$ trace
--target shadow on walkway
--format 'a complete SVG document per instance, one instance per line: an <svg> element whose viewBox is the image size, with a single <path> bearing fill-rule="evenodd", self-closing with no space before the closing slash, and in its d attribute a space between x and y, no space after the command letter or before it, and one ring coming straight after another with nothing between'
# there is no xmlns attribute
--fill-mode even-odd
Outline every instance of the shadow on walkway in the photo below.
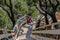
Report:
<svg viewBox="0 0 60 40"><path fill-rule="evenodd" d="M26 40L35 40L37 39L33 39L31 36L32 30L32 26L31 26L27 28L29 29L28 30L26 36Z"/></svg>

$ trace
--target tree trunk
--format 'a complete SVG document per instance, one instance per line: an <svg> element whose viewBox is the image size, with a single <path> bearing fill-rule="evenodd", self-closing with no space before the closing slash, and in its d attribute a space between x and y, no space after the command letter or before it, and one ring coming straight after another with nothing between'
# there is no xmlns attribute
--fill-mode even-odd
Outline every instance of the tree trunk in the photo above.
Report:
<svg viewBox="0 0 60 40"><path fill-rule="evenodd" d="M51 16L53 23L57 23L57 20L55 14L51 14L50 16ZM58 29L58 25L55 25L55 28Z"/></svg>
<svg viewBox="0 0 60 40"><path fill-rule="evenodd" d="M47 14L43 15L45 16L45 22L47 26L49 23L47 16Z"/></svg>
<svg viewBox="0 0 60 40"><path fill-rule="evenodd" d="M37 23L37 24L36 28L40 27L40 18Z"/></svg>
<svg viewBox="0 0 60 40"><path fill-rule="evenodd" d="M11 20L13 24L13 28L15 24L14 12L13 13L14 9L13 11L13 5L12 0L10 0L10 8L11 16Z"/></svg>
<svg viewBox="0 0 60 40"><path fill-rule="evenodd" d="M51 15L51 17L53 21L53 23L56 23L57 21L55 14L53 15Z"/></svg>
<svg viewBox="0 0 60 40"><path fill-rule="evenodd" d="M15 24L15 21L13 16L11 19L11 20L14 28Z"/></svg>

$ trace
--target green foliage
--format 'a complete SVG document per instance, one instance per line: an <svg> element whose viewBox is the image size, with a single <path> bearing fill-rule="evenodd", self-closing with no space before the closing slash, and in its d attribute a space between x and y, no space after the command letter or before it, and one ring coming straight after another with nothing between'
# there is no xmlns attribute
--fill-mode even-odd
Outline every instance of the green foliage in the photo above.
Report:
<svg viewBox="0 0 60 40"><path fill-rule="evenodd" d="M36 3L40 0L33 0L34 3Z"/></svg>
<svg viewBox="0 0 60 40"><path fill-rule="evenodd" d="M0 4L3 4L5 2L2 0L0 0Z"/></svg>
<svg viewBox="0 0 60 40"><path fill-rule="evenodd" d="M11 5L9 3L9 0L6 0L7 5Z"/></svg>
<svg viewBox="0 0 60 40"><path fill-rule="evenodd" d="M32 18L36 18L38 14L38 12L34 6L32 7L31 8L31 14Z"/></svg>
<svg viewBox="0 0 60 40"><path fill-rule="evenodd" d="M9 19L9 17L8 17L6 12L1 9L0 10L0 28L5 28L6 27L10 29L11 29L12 25L12 24Z"/></svg>
<svg viewBox="0 0 60 40"><path fill-rule="evenodd" d="M21 0L22 1L17 0L16 4L15 2L15 7L20 15L22 15L28 12L28 8L25 1Z"/></svg>
<svg viewBox="0 0 60 40"><path fill-rule="evenodd" d="M48 0L47 3L47 10L50 12L54 11L53 10L53 9L50 3L49 2ZM51 0L51 1L55 6L57 4L56 0ZM60 5L58 8L57 6L57 11L60 11ZM44 5L46 5L45 3ZM60 2L59 0L58 1Z"/></svg>
<svg viewBox="0 0 60 40"><path fill-rule="evenodd" d="M27 0L27 4L30 6L33 6L34 5L33 0Z"/></svg>
<svg viewBox="0 0 60 40"><path fill-rule="evenodd" d="M57 9L58 12L60 12L60 5Z"/></svg>

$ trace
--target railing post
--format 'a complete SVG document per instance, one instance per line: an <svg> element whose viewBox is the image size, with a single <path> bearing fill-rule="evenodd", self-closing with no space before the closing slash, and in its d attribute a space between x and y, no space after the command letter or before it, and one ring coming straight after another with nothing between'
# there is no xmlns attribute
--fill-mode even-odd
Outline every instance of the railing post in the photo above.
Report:
<svg viewBox="0 0 60 40"><path fill-rule="evenodd" d="M51 25L51 29L54 29L54 25Z"/></svg>
<svg viewBox="0 0 60 40"><path fill-rule="evenodd" d="M54 29L54 24L52 24L51 27L51 29Z"/></svg>
<svg viewBox="0 0 60 40"><path fill-rule="evenodd" d="M57 40L59 40L58 34L56 37Z"/></svg>

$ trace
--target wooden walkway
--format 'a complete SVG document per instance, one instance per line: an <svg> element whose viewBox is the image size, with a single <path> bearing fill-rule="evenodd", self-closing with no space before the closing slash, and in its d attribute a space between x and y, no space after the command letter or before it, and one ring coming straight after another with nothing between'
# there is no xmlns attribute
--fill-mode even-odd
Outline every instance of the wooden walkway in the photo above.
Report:
<svg viewBox="0 0 60 40"><path fill-rule="evenodd" d="M47 25L46 25L36 28L36 25L37 21L33 22L30 24L26 24L25 17L26 15L22 17L17 20L15 27L16 27L18 28L17 29L14 33L14 30L7 30L7 33L9 34L4 34L4 29L0 29L0 35L1 33L0 38L0 40L4 39L5 40L4 38L8 38L8 40L60 40L60 29L54 29L54 25L58 24L60 23L55 23ZM50 25L50 29L48 28ZM20 22L20 20L21 20L21 21ZM17 27L17 26L18 26L19 27ZM16 33L15 34L15 32L16 32Z"/></svg>

